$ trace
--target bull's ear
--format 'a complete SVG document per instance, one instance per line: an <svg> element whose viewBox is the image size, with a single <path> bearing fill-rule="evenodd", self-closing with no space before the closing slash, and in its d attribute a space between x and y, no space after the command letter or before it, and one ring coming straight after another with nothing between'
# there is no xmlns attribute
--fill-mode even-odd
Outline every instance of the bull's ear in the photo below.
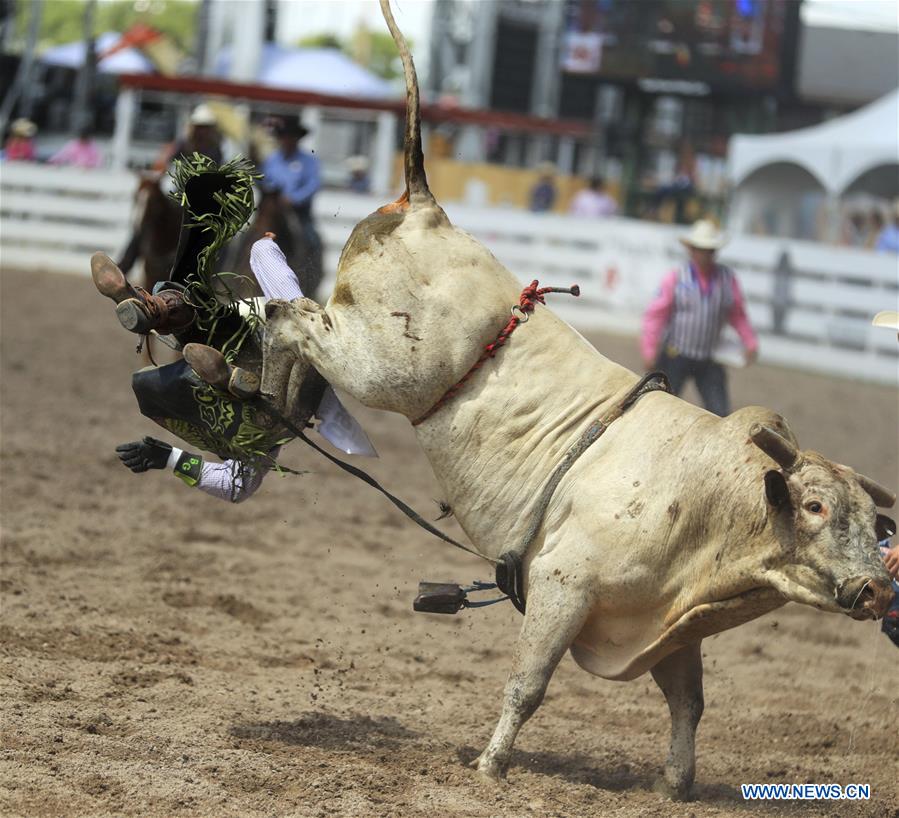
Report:
<svg viewBox="0 0 899 818"><path fill-rule="evenodd" d="M776 470L768 470L764 477L766 497L770 505L775 508L779 509L790 504L790 495L786 480L781 472Z"/></svg>

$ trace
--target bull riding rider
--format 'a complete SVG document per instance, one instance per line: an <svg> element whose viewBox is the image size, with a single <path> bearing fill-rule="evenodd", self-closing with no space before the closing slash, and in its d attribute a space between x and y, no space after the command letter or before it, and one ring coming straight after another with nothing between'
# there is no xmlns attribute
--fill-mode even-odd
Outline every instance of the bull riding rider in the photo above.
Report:
<svg viewBox="0 0 899 818"><path fill-rule="evenodd" d="M725 325L729 323L736 329L745 351L745 363L753 363L757 357L758 341L745 310L744 299L735 272L715 260L716 253L727 241L713 221L700 219L680 241L687 248L689 256L687 263L667 274L662 281L660 289L645 311L642 324L641 352L646 368L663 371L668 377L674 394L679 394L690 378L694 380L707 410L722 417L730 413L726 371L723 366L712 358Z"/></svg>
<svg viewBox="0 0 899 818"><path fill-rule="evenodd" d="M125 329L143 336L151 332L172 336L180 347L191 344L189 357L163 367L148 367L133 374L133 387L142 413L188 443L216 453L225 460L220 464L151 437L119 445L115 450L123 463L135 473L169 468L186 483L225 501L240 502L252 496L275 463L281 446L294 437L288 430L267 418L248 398L252 390L228 389L228 370L215 388L206 381L223 359L244 355L257 364L260 358L257 334L262 319L257 302L223 302L212 294L210 269L217 249L242 227L252 209L252 174L237 161L222 168L197 156L192 163L176 164L176 189L186 202L186 219L170 281L159 284L152 293L130 284L115 263L103 253L96 253L91 260L92 277L98 292L116 302L116 315ZM313 399L315 416L320 420L317 431L337 448L350 454L377 456L366 435L323 379ZM253 244L250 266L266 298L293 299L303 296L296 277L274 240L268 236Z"/></svg>
<svg viewBox="0 0 899 818"><path fill-rule="evenodd" d="M300 141L311 132L299 119L281 118L271 118L270 129L278 144L277 148L264 159L260 168L263 174L262 188L278 193L285 208L295 216L297 227L302 236L305 251L298 263L303 267L317 267L321 265L322 242L314 223L312 207L314 197L321 187L321 173L318 159L311 153L300 148Z"/></svg>

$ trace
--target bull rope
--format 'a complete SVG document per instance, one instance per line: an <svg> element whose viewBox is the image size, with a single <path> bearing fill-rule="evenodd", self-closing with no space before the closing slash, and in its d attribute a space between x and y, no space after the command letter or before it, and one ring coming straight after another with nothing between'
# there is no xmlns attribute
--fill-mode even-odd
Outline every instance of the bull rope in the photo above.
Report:
<svg viewBox="0 0 899 818"><path fill-rule="evenodd" d="M545 293L565 293L577 297L581 294L578 285L567 288L547 287L538 289L538 280L533 280L522 292L519 298L519 304L511 308L512 316L495 340L486 346L482 354L463 377L446 391L436 403L422 415L411 421L413 426L417 426L437 412L443 405L453 398L488 359L494 357L496 353L506 342L514 330L521 324L529 321L529 314L534 311L537 303L545 304Z"/></svg>

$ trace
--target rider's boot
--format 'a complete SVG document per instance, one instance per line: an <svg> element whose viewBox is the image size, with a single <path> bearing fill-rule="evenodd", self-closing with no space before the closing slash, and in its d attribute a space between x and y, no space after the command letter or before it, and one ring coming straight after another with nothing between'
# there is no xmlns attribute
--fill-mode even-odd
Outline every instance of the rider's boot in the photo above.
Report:
<svg viewBox="0 0 899 818"><path fill-rule="evenodd" d="M196 318L194 308L187 303L181 290L175 289L163 289L155 294L151 294L140 288L135 288L139 291L136 296L125 300L117 305L116 312L120 324L129 331L140 334L148 334L152 329L161 334L177 334L189 328Z"/></svg>
<svg viewBox="0 0 899 818"><path fill-rule="evenodd" d="M182 351L184 359L204 382L222 391L227 392L240 399L246 400L258 394L260 386L260 381L257 375L247 370L233 366L227 362L221 352L207 345L196 343L187 343Z"/></svg>
<svg viewBox="0 0 899 818"><path fill-rule="evenodd" d="M93 281L98 291L118 304L128 298L135 297L137 292L134 286L129 283L122 271L109 256L101 252L95 252L91 258L91 272Z"/></svg>
<svg viewBox="0 0 899 818"><path fill-rule="evenodd" d="M125 329L140 334L148 334L152 329L161 334L177 333L184 330L192 324L195 318L194 308L186 303L182 292L177 289L164 289L154 295L141 288L130 284L120 269L106 254L99 252L93 255L91 261L92 278L96 287L101 294L115 301L118 320Z"/></svg>

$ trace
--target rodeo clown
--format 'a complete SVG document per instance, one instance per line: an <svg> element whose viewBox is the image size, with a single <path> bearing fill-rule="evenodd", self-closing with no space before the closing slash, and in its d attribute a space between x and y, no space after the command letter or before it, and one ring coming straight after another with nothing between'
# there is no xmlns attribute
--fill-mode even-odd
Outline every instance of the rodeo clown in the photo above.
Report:
<svg viewBox="0 0 899 818"><path fill-rule="evenodd" d="M242 300L232 295L235 280L229 273L211 273L217 252L246 222L253 210L253 175L242 159L222 166L196 154L185 162L175 162L175 194L185 204L185 219L170 280L157 285L152 293L129 283L117 265L104 253L95 253L91 260L92 279L99 292L116 303L116 316L125 329L138 334L172 335L180 348L188 346L184 358L170 365L145 368L133 374L132 384L141 413L187 443L217 454L225 462L208 462L202 456L151 437L118 445L115 449L122 463L136 473L167 468L183 481L211 495L234 503L249 499L272 468L281 469L275 462L281 447L294 436L246 400L254 390L234 383L229 391L227 377L212 387L206 380L222 360L240 362L242 373L259 371L261 364L259 331L263 318L260 308L263 299ZM320 421L317 431L337 448L351 455L378 456L363 430L342 405L331 387L323 379L309 409ZM292 300L303 296L296 277L272 237L267 236L253 244L250 265L265 298ZM204 381L193 368L204 372Z"/></svg>

